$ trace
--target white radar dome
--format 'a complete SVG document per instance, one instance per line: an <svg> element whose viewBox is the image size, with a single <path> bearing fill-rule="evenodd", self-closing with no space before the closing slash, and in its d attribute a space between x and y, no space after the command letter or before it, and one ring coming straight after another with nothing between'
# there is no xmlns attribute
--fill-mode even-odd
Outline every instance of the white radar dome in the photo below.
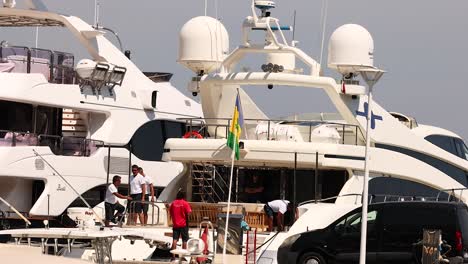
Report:
<svg viewBox="0 0 468 264"><path fill-rule="evenodd" d="M372 35L363 27L356 24L346 24L336 29L333 33L330 38L328 50L328 67L334 69L343 74L347 74L351 72L354 72L359 68L373 67L373 59L374 45Z"/></svg>
<svg viewBox="0 0 468 264"><path fill-rule="evenodd" d="M192 19L185 23L180 32L179 37L179 57L178 62L190 69L198 74L202 72L207 73L213 72L219 67L229 51L229 36L223 24L214 18L206 16L200 16Z"/></svg>

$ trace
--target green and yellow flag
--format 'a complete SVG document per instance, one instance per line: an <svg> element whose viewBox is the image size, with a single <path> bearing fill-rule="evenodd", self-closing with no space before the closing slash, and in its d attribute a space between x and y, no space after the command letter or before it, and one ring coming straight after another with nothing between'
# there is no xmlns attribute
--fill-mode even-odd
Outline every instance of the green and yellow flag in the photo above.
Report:
<svg viewBox="0 0 468 264"><path fill-rule="evenodd" d="M239 92L238 92L234 109L234 111L229 131L229 133L227 141L227 146L231 148L235 153L235 157L237 161L240 157L239 145L239 141L244 123L243 116Z"/></svg>

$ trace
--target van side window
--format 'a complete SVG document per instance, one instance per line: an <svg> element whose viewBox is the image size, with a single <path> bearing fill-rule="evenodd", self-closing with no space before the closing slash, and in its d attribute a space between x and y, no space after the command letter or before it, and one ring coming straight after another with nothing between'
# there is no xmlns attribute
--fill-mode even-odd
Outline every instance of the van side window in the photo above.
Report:
<svg viewBox="0 0 468 264"><path fill-rule="evenodd" d="M342 234L345 234L360 233L361 229L361 212L360 212L353 214L345 218L337 224L334 228L335 231ZM368 212L367 222L368 224L368 232L372 232L375 228L375 226L377 218L377 212L378 211L374 210Z"/></svg>

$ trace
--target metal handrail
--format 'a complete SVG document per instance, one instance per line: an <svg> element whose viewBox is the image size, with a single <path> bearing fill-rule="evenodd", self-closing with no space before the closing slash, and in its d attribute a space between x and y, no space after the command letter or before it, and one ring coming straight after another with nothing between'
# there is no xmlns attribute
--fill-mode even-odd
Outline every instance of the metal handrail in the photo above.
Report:
<svg viewBox="0 0 468 264"><path fill-rule="evenodd" d="M19 131L7 130L0 129L0 133L5 133L5 136L10 133L11 133L11 145L12 147L16 146L16 145L18 141L18 136L22 135L24 139L25 134L26 135L29 135L30 137L38 139L38 135L34 133L28 132ZM28 143L29 146L34 146L36 145L31 145ZM0 139L4 139L2 140L5 141L5 138L1 138Z"/></svg>
<svg viewBox="0 0 468 264"><path fill-rule="evenodd" d="M1 197L0 198L0 202L2 202L10 209L19 217L26 223L26 227L30 226L31 224L31 222L24 216L13 206L10 204L5 200Z"/></svg>
<svg viewBox="0 0 468 264"><path fill-rule="evenodd" d="M328 201L342 197L347 197L351 196L362 197L362 194L353 193L351 194L347 194L330 197L325 198L321 199L315 199L304 201L298 204L298 206L301 206L306 204L315 203L325 202Z"/></svg>
<svg viewBox="0 0 468 264"><path fill-rule="evenodd" d="M373 194L368 196L370 200L369 204L372 203L375 198L379 197L383 197L383 201L381 202L395 202L414 201L425 201L436 200L436 197L424 196L404 195L400 195L382 194ZM394 198L397 200L389 200L389 198Z"/></svg>
<svg viewBox="0 0 468 264"><path fill-rule="evenodd" d="M26 60L21 60L21 62L26 62L26 66L27 68L26 73L31 73L31 64L41 64L48 65L50 74L48 82L54 82L55 77L54 70L64 69L68 69L69 71L74 73L69 77L73 77L75 72L74 68L66 65L55 63L55 55L64 54L68 54L64 52L59 52L46 49L25 47L21 46L9 46L7 47L0 47L0 60L4 60L7 59L13 61L20 61L18 60L12 59L5 56L3 50L8 51L12 51L12 55L18 55L25 56ZM41 57L32 56L32 51L41 52L46 52L50 53L50 57L47 58ZM38 58L47 59L49 63L33 62L32 58ZM16 50L23 50L24 52L20 54L16 54ZM66 76L62 76L62 84L65 79ZM73 55L68 53L73 59L74 59Z"/></svg>
<svg viewBox="0 0 468 264"><path fill-rule="evenodd" d="M341 134L341 144L345 144L345 133L349 130L345 129L348 127L352 128L350 129L355 135L354 144L357 145L358 143L358 135L360 134L363 139L364 135L361 129L358 125L348 124L337 122L332 122L320 120L298 120L276 119L244 119L245 124L253 121L259 123L265 122L268 127L267 132L267 140L271 140L273 139L270 134L272 126L272 124L296 125L300 123L308 123L309 130L308 137L308 142L312 142L312 128L317 125L331 125L336 126L337 132ZM185 120L186 126L186 132L192 131L193 124L198 124L197 127L201 126L201 130L205 129L205 130L209 127L215 127L215 133L214 138L218 138L218 129L223 128L227 131L230 125L231 118L178 118L178 120ZM208 121L218 121L227 122L227 124L214 124Z"/></svg>
<svg viewBox="0 0 468 264"><path fill-rule="evenodd" d="M455 197L455 191L460 191L459 196L462 197L463 191L468 189L467 187L462 187L464 188L457 188L447 189L443 189L438 192L437 196L436 198L438 202L440 197L440 196L442 193L446 193L448 195L447 200L447 201L451 201L450 200L452 196L461 201L461 199Z"/></svg>
<svg viewBox="0 0 468 264"><path fill-rule="evenodd" d="M157 202L147 201L130 201L130 206L129 204L130 210L127 212L130 214L135 212L136 203L137 204L143 204L141 205L147 204L152 206L152 221L150 225L154 225L159 225L160 221L160 207L155 203ZM156 224L154 222L154 207L158 208L157 209L157 220ZM123 219L122 219L118 221L120 225ZM125 216L127 209L126 207L124 214ZM135 222L134 224L136 224Z"/></svg>

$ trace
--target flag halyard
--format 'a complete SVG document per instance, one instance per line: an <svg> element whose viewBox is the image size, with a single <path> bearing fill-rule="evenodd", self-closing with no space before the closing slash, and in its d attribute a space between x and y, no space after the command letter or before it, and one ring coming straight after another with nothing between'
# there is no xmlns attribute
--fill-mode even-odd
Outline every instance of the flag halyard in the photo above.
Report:
<svg viewBox="0 0 468 264"><path fill-rule="evenodd" d="M240 159L239 141L242 132L243 124L244 126L243 113L240 99L240 95L238 91L237 95L234 110L233 116L230 127L227 142L227 146L231 148L235 154L236 161Z"/></svg>

